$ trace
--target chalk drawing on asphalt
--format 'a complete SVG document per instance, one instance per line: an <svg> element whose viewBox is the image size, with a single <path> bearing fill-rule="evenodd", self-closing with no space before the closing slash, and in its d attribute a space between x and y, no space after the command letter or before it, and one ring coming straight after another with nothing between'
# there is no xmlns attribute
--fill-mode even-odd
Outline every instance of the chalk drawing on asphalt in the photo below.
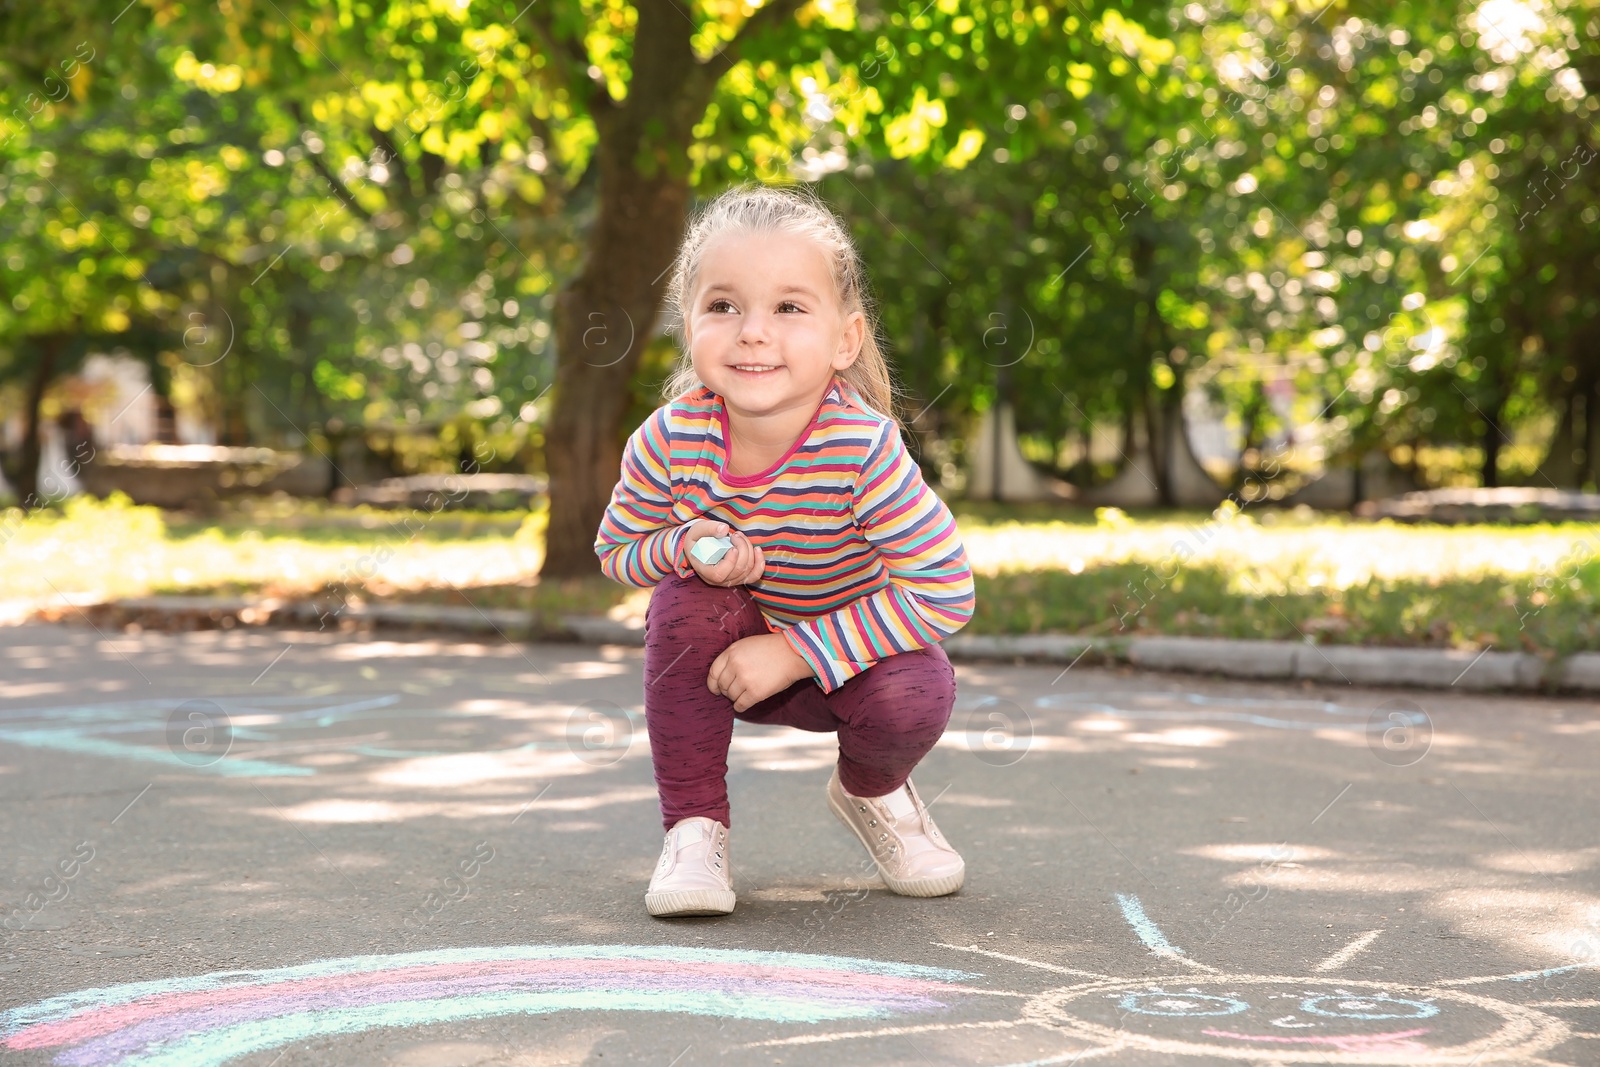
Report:
<svg viewBox="0 0 1600 1067"><path fill-rule="evenodd" d="M394 707L403 698L392 693L341 699L336 696L217 696L191 702L213 705L226 719L232 743L225 756L204 762L189 761L175 751L166 730L168 716L184 702L176 698L131 700L90 704L0 710L0 743L151 764L232 777L298 777L315 775L318 768L289 759L297 750L347 753L375 759L414 759L462 754L459 738L423 737L413 749L397 746L391 733L396 726L420 722L428 726L463 716L447 709L408 709ZM572 743L563 738L533 741L503 749L470 749L475 754L492 755L526 751L570 752ZM352 728L369 721L381 729L376 733L349 733ZM455 747L439 747L442 740Z"/></svg>
<svg viewBox="0 0 1600 1067"><path fill-rule="evenodd" d="M920 1033L1027 1029L1062 1038L1063 1052L1008 1067L1044 1067L1129 1053L1283 1064L1470 1065L1514 1062L1542 1067L1572 1067L1571 1061L1541 1058L1559 1045L1591 1037L1558 1013L1593 1010L1600 1000L1576 998L1519 1003L1467 991L1466 986L1533 982L1593 968L1593 963L1423 982L1365 980L1329 975L1358 953L1343 950L1321 963L1317 976L1224 974L1192 959L1162 931L1137 896L1117 894L1117 905L1151 962L1208 968L1169 976L1128 978L1015 956L985 948L935 942L936 947L1072 978L1071 984L1033 992L980 985L984 973L871 959L782 952L618 945L537 945L463 948L339 958L271 969L227 971L79 990L0 1013L0 1048L47 1051L61 1067L215 1067L310 1039L487 1018L592 1011L633 1011L800 1025L806 1032L748 1043L745 1048L839 1042ZM984 1002L1005 1011L1006 1018L951 1018Z"/></svg>
<svg viewBox="0 0 1600 1067"><path fill-rule="evenodd" d="M847 957L780 952L623 945L530 945L464 948L342 958L264 970L237 970L75 991L0 1013L0 1049L50 1051L61 1067L211 1067L315 1038L501 1016L587 1011L635 1011L801 1024L890 1019L944 1012L966 995L992 992L964 984L980 975L958 970Z"/></svg>
<svg viewBox="0 0 1600 1067"><path fill-rule="evenodd" d="M1084 980L1028 996L1014 1020L902 1023L865 1029L805 1034L753 1042L748 1047L818 1044L979 1028L990 1030L1032 1028L1061 1035L1072 1046L1060 1053L1003 1067L1048 1067L1130 1053L1278 1064L1373 1064L1436 1067L1513 1062L1534 1067L1572 1067L1573 1061L1541 1058L1566 1042L1592 1038L1555 1012L1593 1010L1600 1001L1580 998L1520 1003L1464 991L1462 987L1504 982L1523 983L1600 967L1600 961L1522 972L1420 982L1362 980L1329 976L1376 940L1369 932L1320 964L1316 976L1227 974L1191 958L1156 925L1136 895L1115 895L1124 919L1153 960L1185 967L1186 973L1165 977L1125 978L1006 954L986 948L934 942L935 946Z"/></svg>

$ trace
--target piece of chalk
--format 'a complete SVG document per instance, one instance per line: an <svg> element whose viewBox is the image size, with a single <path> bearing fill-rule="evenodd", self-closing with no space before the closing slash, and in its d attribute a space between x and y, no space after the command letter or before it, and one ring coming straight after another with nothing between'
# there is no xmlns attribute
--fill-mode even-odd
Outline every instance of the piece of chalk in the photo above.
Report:
<svg viewBox="0 0 1600 1067"><path fill-rule="evenodd" d="M717 564L732 547L731 537L719 537L705 536L698 539L690 549L691 554L702 563L709 566Z"/></svg>

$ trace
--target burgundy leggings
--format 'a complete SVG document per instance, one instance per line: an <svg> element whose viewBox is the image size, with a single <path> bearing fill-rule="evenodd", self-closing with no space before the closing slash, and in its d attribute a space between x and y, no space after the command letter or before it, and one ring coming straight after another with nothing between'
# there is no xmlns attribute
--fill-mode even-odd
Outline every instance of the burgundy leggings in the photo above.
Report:
<svg viewBox="0 0 1600 1067"><path fill-rule="evenodd" d="M810 677L736 714L731 699L710 692L706 682L712 661L734 641L771 632L747 589L710 586L697 576L667 577L655 587L647 610L643 702L664 828L688 817L705 816L731 826L725 777L734 719L839 734L839 775L846 791L856 796L880 797L902 786L914 767L939 739L950 717L955 695L954 671L939 645L888 656L826 695Z"/></svg>

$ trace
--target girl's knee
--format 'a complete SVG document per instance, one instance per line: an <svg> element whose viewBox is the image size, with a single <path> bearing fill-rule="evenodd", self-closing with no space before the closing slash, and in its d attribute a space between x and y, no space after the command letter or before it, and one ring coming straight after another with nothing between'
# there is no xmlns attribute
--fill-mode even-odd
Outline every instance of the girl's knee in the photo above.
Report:
<svg viewBox="0 0 1600 1067"><path fill-rule="evenodd" d="M674 575L660 581L652 591L646 616L672 616L678 618L708 618L716 620L728 615L747 615L759 619L759 611L750 593L741 587L723 587L710 585L696 574L686 578Z"/></svg>
<svg viewBox="0 0 1600 1067"><path fill-rule="evenodd" d="M953 707L956 691L954 671L943 651L936 646L894 655L875 666L882 668L881 685L891 700L929 707L942 707L946 718Z"/></svg>
<svg viewBox="0 0 1600 1067"><path fill-rule="evenodd" d="M952 673L947 662L942 660L920 665L904 664L899 670L880 676L873 687L862 694L862 708L877 730L890 732L908 741L936 740L945 730L953 710L955 691Z"/></svg>

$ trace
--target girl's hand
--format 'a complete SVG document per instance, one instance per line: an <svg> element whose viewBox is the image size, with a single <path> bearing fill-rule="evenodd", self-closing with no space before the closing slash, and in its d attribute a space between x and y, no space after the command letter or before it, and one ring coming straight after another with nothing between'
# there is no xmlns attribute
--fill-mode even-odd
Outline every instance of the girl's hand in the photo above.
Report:
<svg viewBox="0 0 1600 1067"><path fill-rule="evenodd" d="M759 580L766 568L763 552L740 532L731 530L727 523L709 520L698 520L689 525L681 544L684 556L698 575L709 584L722 587L731 587L753 583ZM706 536L731 538L732 547L716 565L703 564L689 551L698 539Z"/></svg>
<svg viewBox="0 0 1600 1067"><path fill-rule="evenodd" d="M726 648L714 661L708 674L707 684L710 691L733 700L735 712L740 712L813 674L811 667L780 634L762 634L741 639Z"/></svg>

